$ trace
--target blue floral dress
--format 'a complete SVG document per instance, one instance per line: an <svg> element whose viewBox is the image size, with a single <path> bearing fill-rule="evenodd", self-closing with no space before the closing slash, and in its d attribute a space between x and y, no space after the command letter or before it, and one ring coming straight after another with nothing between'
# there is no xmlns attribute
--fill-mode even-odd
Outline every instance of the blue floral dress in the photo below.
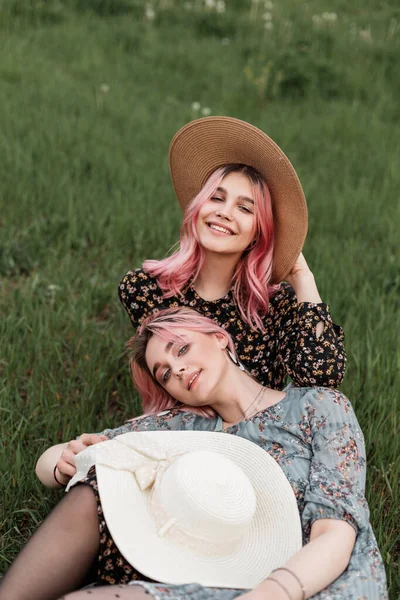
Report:
<svg viewBox="0 0 400 600"><path fill-rule="evenodd" d="M280 402L223 431L221 418L206 419L193 414L173 409L151 417L140 417L116 429L102 432L111 439L117 435L131 431L168 430L200 430L215 431L217 435L234 435L243 437L257 444L272 456L278 462L294 490L302 522L304 545L309 541L311 526L317 519L336 519L346 521L355 529L357 536L349 564L345 572L324 590L313 596L313 600L384 600L388 598L384 566L369 520L369 509L364 495L365 485L366 461L363 435L349 400L340 392L323 388L300 388L290 387ZM129 574L129 583L143 585L155 600L182 600L189 597L195 600L229 600L243 594L244 590L206 588L195 583L175 586L140 580L140 574ZM100 579L104 583L127 583L127 581L113 579L111 566L119 561L126 574L131 568L120 555L109 563L109 578L102 573ZM103 550L111 561L112 552L118 552L108 531L103 528L102 542ZM108 571L104 560L102 570Z"/></svg>

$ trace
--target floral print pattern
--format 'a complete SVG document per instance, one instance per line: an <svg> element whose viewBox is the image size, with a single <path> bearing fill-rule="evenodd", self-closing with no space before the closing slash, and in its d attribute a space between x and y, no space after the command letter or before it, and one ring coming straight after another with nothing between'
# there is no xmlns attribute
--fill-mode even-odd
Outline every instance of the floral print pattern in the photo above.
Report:
<svg viewBox="0 0 400 600"><path fill-rule="evenodd" d="M119 284L119 297L135 328L151 313L162 308L184 306L189 307L214 320L225 329L233 338L238 356L249 372L263 384L274 389L282 389L288 374L297 386L315 386L337 387L343 379L346 361L343 330L332 322L329 307L325 304L302 303L298 305L293 289L286 283L282 284L280 289L270 300L269 311L263 320L264 332L252 328L249 324L242 320L231 291L223 298L213 301L204 301L196 292L190 282L182 291L182 295L165 298L156 280L141 268L127 273ZM316 336L316 326L321 320L324 324L324 332L318 339Z"/></svg>
<svg viewBox="0 0 400 600"><path fill-rule="evenodd" d="M281 467L289 481L295 494L302 523L304 544L309 541L312 524L319 519L336 519L348 522L355 530L357 537L348 567L343 574L325 589L313 596L313 600L384 600L388 598L383 564L369 520L369 509L364 495L366 463L364 438L349 400L338 391L321 388L297 388L293 386L287 389L285 397L278 403L224 430L220 417L208 419L177 409L167 410L155 416L139 417L114 430L108 429L101 433L110 438L129 431L168 430L207 430L222 435L238 435L252 441L271 454ZM209 588L196 584L173 586L150 582L133 569L120 554L111 537L103 518L99 499L97 494L101 537L98 578L101 583L141 583L155 600L182 600L190 596L198 600L230 600L241 595L244 591ZM90 484L96 492L95 476L93 472L83 481Z"/></svg>

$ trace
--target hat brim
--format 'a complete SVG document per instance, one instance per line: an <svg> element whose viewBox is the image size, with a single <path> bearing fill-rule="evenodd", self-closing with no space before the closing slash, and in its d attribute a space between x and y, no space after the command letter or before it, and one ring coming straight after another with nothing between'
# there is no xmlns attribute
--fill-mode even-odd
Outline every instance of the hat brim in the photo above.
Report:
<svg viewBox="0 0 400 600"><path fill-rule="evenodd" d="M146 436L151 441L160 442L161 435L162 447L174 452L206 450L218 452L234 461L245 473L254 487L257 501L256 513L248 532L238 548L228 556L208 557L196 555L157 534L156 527L147 507L149 492L141 492L132 472L114 469L99 463L96 468L99 491L105 520L115 543L124 557L136 570L155 581L172 584L180 584L196 582L206 586L245 589L254 587L269 575L271 571L285 563L302 545L301 524L296 500L292 489L281 468L269 454L248 440L216 432L169 431L165 432L134 432L119 436L120 441L128 436Z"/></svg>
<svg viewBox="0 0 400 600"><path fill-rule="evenodd" d="M180 129L171 141L169 152L169 162L172 181L179 202L183 210L200 191L208 178L217 168L233 163L245 164L256 169L266 181L271 194L275 233L275 247L271 283L279 283L288 275L302 249L306 237L308 224L307 206L302 186L290 161L277 144L262 131L249 123L230 117L214 116L195 120Z"/></svg>

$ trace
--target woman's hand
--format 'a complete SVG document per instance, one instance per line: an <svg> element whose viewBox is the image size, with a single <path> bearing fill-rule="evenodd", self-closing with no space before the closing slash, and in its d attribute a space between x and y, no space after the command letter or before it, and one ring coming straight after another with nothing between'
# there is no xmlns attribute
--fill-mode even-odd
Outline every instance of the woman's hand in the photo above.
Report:
<svg viewBox="0 0 400 600"><path fill-rule="evenodd" d="M304 302L321 303L322 301L317 288L314 277L305 259L304 255L301 252L287 277L286 276L286 281L291 285L295 292L298 303Z"/></svg>
<svg viewBox="0 0 400 600"><path fill-rule="evenodd" d="M77 439L71 440L67 445L56 464L56 475L61 484L67 484L70 479L76 474L75 460L75 456L89 446L102 442L108 439L105 435L89 434L84 433Z"/></svg>
<svg viewBox="0 0 400 600"><path fill-rule="evenodd" d="M303 254L304 253L300 253L289 274L286 278L287 282L295 289L296 283L302 280L310 279L314 278L313 274L310 269Z"/></svg>

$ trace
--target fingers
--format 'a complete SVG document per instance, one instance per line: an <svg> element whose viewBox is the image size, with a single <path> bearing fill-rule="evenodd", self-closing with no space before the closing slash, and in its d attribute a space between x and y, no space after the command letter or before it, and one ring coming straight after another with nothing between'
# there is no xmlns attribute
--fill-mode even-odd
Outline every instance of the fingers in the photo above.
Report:
<svg viewBox="0 0 400 600"><path fill-rule="evenodd" d="M90 446L107 440L108 439L105 435L89 434L84 433L78 439L72 440L68 443L67 448L62 453L57 463L57 468L61 475L68 477L72 477L76 473L75 460L75 456Z"/></svg>
<svg viewBox="0 0 400 600"><path fill-rule="evenodd" d="M80 436L79 441L83 443L85 447L99 443L108 439L107 437L103 435L93 434L87 434L85 433Z"/></svg>
<svg viewBox="0 0 400 600"><path fill-rule="evenodd" d="M62 453L59 459L56 464L58 470L63 476L72 477L76 472L75 461L75 457L76 453L75 453L70 450L66 449Z"/></svg>

